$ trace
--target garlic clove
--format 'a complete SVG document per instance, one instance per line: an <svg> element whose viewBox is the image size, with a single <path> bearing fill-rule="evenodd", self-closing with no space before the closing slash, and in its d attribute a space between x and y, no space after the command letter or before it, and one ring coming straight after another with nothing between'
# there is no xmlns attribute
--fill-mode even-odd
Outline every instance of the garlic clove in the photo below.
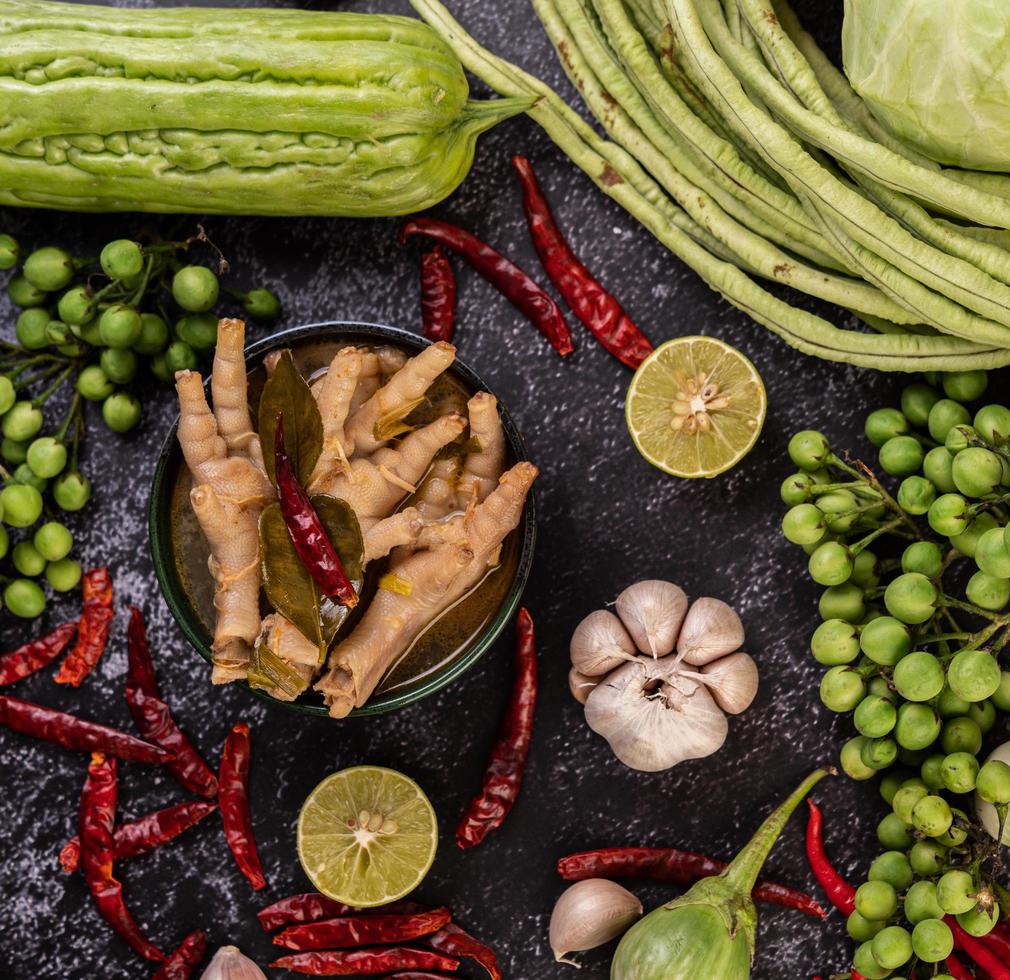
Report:
<svg viewBox="0 0 1010 980"><path fill-rule="evenodd" d="M759 672L756 664L750 656L743 652L738 652L701 666L701 673L706 678L705 683L721 710L734 715L739 714L749 707L757 693L759 684Z"/></svg>
<svg viewBox="0 0 1010 980"><path fill-rule="evenodd" d="M611 673L592 690L586 702L585 715L591 728L606 739L619 760L632 769L652 772L666 770L682 761L709 756L722 746L729 732L726 716L703 685L697 680L678 671L676 658L668 657L656 661L643 656Z"/></svg>
<svg viewBox="0 0 1010 980"><path fill-rule="evenodd" d="M573 666L579 673L593 677L604 675L624 663L635 659L636 651L635 644L618 618L607 610L596 610L585 617L574 630L570 645L570 655Z"/></svg>
<svg viewBox="0 0 1010 980"><path fill-rule="evenodd" d="M694 602L687 613L677 643L677 654L692 665L703 665L738 650L744 641L744 628L739 616L731 607L721 600L709 597L701 597Z"/></svg>
<svg viewBox="0 0 1010 980"><path fill-rule="evenodd" d="M674 584L660 580L643 580L628 587L617 598L615 605L618 615L640 651L651 654L653 658L665 656L673 650L688 607L688 599L683 590Z"/></svg>
<svg viewBox="0 0 1010 980"><path fill-rule="evenodd" d="M549 931L550 944L557 962L573 962L564 958L568 953L596 948L620 936L641 917L643 910L642 904L635 895L614 882L603 879L588 879L572 884L557 900L551 916Z"/></svg>
<svg viewBox="0 0 1010 980"><path fill-rule="evenodd" d="M266 976L261 969L235 946L224 946L219 949L202 975L200 980L267 980Z"/></svg>
<svg viewBox="0 0 1010 980"><path fill-rule="evenodd" d="M592 689L596 687L601 678L597 677L590 677L581 673L573 667L570 671L568 677L570 691L573 697L581 704L585 703Z"/></svg>

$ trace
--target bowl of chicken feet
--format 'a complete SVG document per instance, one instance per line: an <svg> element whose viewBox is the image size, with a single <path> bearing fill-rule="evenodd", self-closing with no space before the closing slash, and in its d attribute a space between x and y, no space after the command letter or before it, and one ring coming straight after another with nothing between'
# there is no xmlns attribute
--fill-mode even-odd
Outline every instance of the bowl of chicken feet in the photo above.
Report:
<svg viewBox="0 0 1010 980"><path fill-rule="evenodd" d="M210 376L187 370L176 375L180 414L162 449L151 491L149 517L153 562L165 600L187 638L208 663L212 683L240 683L260 698L296 710L335 718L388 712L440 690L475 663L513 618L529 573L535 542L534 467L512 418L476 373L457 360L454 348L389 326L348 322L321 323L290 329L246 348L243 321L221 320Z"/></svg>

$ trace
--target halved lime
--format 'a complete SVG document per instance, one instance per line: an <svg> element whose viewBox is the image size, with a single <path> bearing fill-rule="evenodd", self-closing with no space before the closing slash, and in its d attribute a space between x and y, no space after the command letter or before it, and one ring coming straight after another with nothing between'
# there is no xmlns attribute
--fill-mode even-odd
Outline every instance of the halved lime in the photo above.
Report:
<svg viewBox="0 0 1010 980"><path fill-rule="evenodd" d="M733 466L754 446L763 426L767 404L765 388L752 362L734 348L709 336L680 337L662 344L640 365L633 378L626 397L626 422L635 446L647 461L668 473L685 478L713 477Z"/></svg>
<svg viewBox="0 0 1010 980"><path fill-rule="evenodd" d="M387 768L362 766L336 772L322 781L307 798L302 807L297 825L297 848L301 864L315 888L335 901L361 908L377 907L404 897L421 883L434 861L438 840L436 815L426 795L416 783L403 774Z"/></svg>

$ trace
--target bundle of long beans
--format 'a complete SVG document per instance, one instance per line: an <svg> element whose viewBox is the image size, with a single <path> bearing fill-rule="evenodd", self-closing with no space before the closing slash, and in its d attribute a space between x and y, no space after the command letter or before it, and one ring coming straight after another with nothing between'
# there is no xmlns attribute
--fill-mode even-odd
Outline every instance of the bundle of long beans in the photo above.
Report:
<svg viewBox="0 0 1010 980"><path fill-rule="evenodd" d="M1010 177L941 167L897 141L879 126L845 79L801 26L784 0L531 0L566 70L610 139L599 134L543 82L488 51L467 34L438 0L410 0L415 9L451 45L466 66L502 95L539 95L530 114L573 161L721 295L801 351L831 360L893 371L960 370L1010 365L1010 231ZM850 310L872 331L842 328L775 295L757 281L762 277Z"/></svg>

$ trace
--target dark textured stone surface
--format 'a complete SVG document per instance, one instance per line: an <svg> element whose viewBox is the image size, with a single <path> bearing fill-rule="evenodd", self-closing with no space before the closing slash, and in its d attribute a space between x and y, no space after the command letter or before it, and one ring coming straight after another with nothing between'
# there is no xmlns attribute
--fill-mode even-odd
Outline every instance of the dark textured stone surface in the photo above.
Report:
<svg viewBox="0 0 1010 980"><path fill-rule="evenodd" d="M519 118L483 137L472 176L436 213L461 223L535 268L507 156L519 150L530 156L573 244L657 342L690 332L712 334L738 346L754 360L768 387L770 415L757 448L736 470L712 483L676 481L647 466L626 434L621 406L629 374L580 331L577 354L562 362L496 292L460 269L460 355L482 373L524 428L531 456L540 466L540 547L526 599L539 627L543 689L534 747L520 803L504 828L473 853L461 854L450 837L458 813L475 789L510 683L510 638L443 694L393 715L338 724L267 708L239 690L211 689L205 664L187 646L158 595L148 556L145 508L154 459L175 410L169 391L144 392L145 422L127 439L111 436L95 418L84 464L96 484L95 501L73 524L84 560L113 566L120 603L137 602L149 616L162 684L179 718L208 757L216 758L229 725L240 716L253 724L253 810L269 888L256 896L234 866L214 817L169 848L121 866L127 897L144 929L166 950L197 925L208 930L212 947L234 942L264 965L272 948L253 917L257 907L307 885L295 856L294 825L300 803L316 782L335 769L366 762L399 768L417 779L435 803L444 840L419 899L450 905L461 922L498 948L508 978L547 980L571 969L554 965L546 940L549 911L562 888L552 864L564 852L608 844L672 844L728 856L743 844L762 816L813 766L831 759L850 727L821 708L806 640L816 621L816 588L804 577L802 559L779 535L778 483L789 470L784 443L797 427L816 426L863 452L861 418L867 408L893 400L900 380L802 357L723 302L571 166L529 121ZM579 618L643 577L665 577L692 593L720 596L740 609L762 676L761 693L717 756L654 775L632 772L587 728L566 684L568 638ZM58 871L57 851L73 830L85 759L0 731L3 762L0 784L0 976L26 979L144 977L148 970L101 924L81 880ZM418 328L416 251L396 245L394 221L211 220L206 225L244 283L265 281L284 298L284 326L323 319L358 318ZM764 908L755 978L803 977L844 968L850 950L837 913L823 925L792 912ZM563 77L525 0L497 3L452 3L474 35L560 86ZM18 687L20 695L126 727L124 617L120 614L106 659L78 692L55 687L47 671ZM828 838L846 873L864 870L881 807L874 790L837 779L816 793L826 806ZM89 254L111 237L130 234L151 220L6 210L0 224L30 247L57 241ZM122 813L136 815L179 798L178 786L162 772L127 763L122 770ZM768 874L811 889L796 819L769 861ZM827 42L837 35L839 12L812 0L802 10ZM608 950L585 956L587 979L607 976ZM24 635L23 627L0 615L0 649ZM670 893L657 885L636 888L648 907ZM0 297L0 335L12 335L12 309ZM46 616L53 623L74 604L61 601ZM353 9L406 9L406 3L375 3Z"/></svg>

